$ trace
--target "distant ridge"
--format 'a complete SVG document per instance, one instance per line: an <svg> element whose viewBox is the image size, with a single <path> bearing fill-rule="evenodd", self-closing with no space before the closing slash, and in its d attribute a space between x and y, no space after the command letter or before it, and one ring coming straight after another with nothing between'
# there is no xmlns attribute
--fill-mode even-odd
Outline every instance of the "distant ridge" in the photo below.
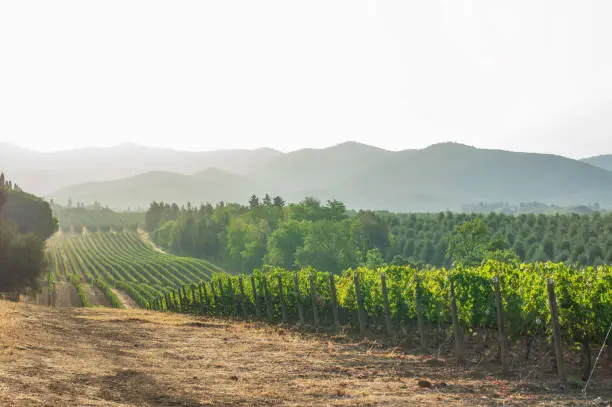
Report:
<svg viewBox="0 0 612 407"><path fill-rule="evenodd" d="M397 211L426 211L459 210L462 206L482 202L540 202L565 206L598 203L603 207L612 207L612 172L588 162L550 154L525 153L478 148L454 142L435 144L420 150L389 151L357 142L346 142L326 148L312 148L283 153L273 150L225 151L175 155L175 162L183 171L163 170L145 171L115 180L93 183L89 182L58 189L48 195L63 203L70 199L89 203L95 200L115 208L147 207L152 199L197 204L201 202L233 201L246 202L252 193L280 195L289 201L297 201L308 195L323 199L341 199L351 208L385 209ZM154 150L163 162L164 154ZM147 155L151 164L157 161ZM140 162L147 162L145 158L139 157Z"/></svg>
<svg viewBox="0 0 612 407"><path fill-rule="evenodd" d="M610 171L612 171L612 154L610 155L602 155L588 158L581 160L584 162L601 168Z"/></svg>

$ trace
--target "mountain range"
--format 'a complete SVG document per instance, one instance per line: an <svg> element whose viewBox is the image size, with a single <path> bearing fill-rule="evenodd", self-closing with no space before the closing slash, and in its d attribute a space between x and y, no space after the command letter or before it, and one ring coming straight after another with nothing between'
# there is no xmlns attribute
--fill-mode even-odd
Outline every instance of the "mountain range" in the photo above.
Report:
<svg viewBox="0 0 612 407"><path fill-rule="evenodd" d="M246 202L252 193L279 195L292 203L310 195L322 200L335 199L343 201L350 208L386 209L394 211L425 211L458 210L462 205L480 202L540 202L559 205L578 205L597 202L603 207L612 207L612 155L577 160L555 155L480 149L456 143L442 143L418 150L390 151L354 142L348 142L322 149L304 149L286 153L270 149L191 152L126 145L107 148L94 148L48 153L36 152L0 143L0 168L24 189L64 204L70 199L88 204L96 201L117 209L147 207L152 200L194 204L223 201Z"/></svg>

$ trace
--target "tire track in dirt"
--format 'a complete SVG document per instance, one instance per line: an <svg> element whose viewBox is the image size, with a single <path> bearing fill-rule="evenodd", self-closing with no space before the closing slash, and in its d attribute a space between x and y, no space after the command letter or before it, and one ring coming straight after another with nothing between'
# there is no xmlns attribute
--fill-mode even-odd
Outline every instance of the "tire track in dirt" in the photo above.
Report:
<svg viewBox="0 0 612 407"><path fill-rule="evenodd" d="M126 309L134 309L138 308L138 306L133 299L126 294L119 290L115 288L111 288L111 290L117 297L122 304Z"/></svg>

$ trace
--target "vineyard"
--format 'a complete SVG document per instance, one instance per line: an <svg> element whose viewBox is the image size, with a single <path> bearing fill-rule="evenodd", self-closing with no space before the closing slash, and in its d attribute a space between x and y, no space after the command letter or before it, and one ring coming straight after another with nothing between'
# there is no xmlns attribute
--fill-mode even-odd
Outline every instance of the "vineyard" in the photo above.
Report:
<svg viewBox="0 0 612 407"><path fill-rule="evenodd" d="M89 232L85 230L81 233L58 233L47 241L47 262L50 268L48 291L52 294L67 281L76 288L81 305L85 306L98 304L90 304L91 292L95 290L105 296L111 306L121 308L120 293L126 293L137 305L141 307L158 296L177 287L209 279L214 272L223 272L220 268L204 260L176 256L161 252L150 245L135 231L109 232Z"/></svg>
<svg viewBox="0 0 612 407"><path fill-rule="evenodd" d="M423 354L452 353L459 359L467 358L471 348L486 348L497 350L493 357L501 360L504 369L517 362L517 344L522 344L523 359L528 360L538 346L548 346L553 370L564 364L569 355L578 355L585 373L592 368L593 351L610 342L608 329L612 324L612 266L577 268L555 263L544 263L513 265L492 261L480 267L451 269L437 268L418 269L407 266L389 266L377 269L365 268L349 269L338 275L307 268L297 271L266 267L249 275L230 275L207 261L164 253L152 245L141 234L132 231L112 232L86 232L78 233L59 233L48 240L49 292L63 291L82 305L102 305L123 308L127 297L139 307L157 310L216 316L253 318L339 332L354 332L364 336L385 336L413 343ZM92 297L106 300L94 304ZM94 290L101 294L91 297Z"/></svg>
<svg viewBox="0 0 612 407"><path fill-rule="evenodd" d="M329 328L359 331L361 335L378 334L402 338L414 337L423 354L431 354L445 348L461 358L469 345L480 346L474 342L494 339L493 349L502 349L501 359L504 367L508 367L507 346L525 339L526 360L536 343L545 344L558 332L559 353L569 349L580 355L585 369L590 370L592 345L602 346L612 322L612 267L576 269L559 264L547 263L512 266L502 263L490 262L482 267L451 270L441 269L418 270L410 267L387 267L376 270L363 268L348 270L338 276L309 269L293 272L280 269L256 270L253 275L235 276L216 273L210 281L187 289L179 289L156 298L148 306L153 309L222 316L259 317L271 321L298 323L316 328ZM477 337L477 332L496 331L492 336ZM563 355L553 363L563 364ZM552 317L552 302L557 316Z"/></svg>

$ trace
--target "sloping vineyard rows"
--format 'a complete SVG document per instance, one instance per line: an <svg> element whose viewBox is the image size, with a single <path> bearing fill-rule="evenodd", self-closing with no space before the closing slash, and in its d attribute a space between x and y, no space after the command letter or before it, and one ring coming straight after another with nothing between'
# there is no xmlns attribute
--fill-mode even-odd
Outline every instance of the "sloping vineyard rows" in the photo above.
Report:
<svg viewBox="0 0 612 407"><path fill-rule="evenodd" d="M106 232L60 233L48 240L48 250L47 259L50 269L50 279L57 280L72 281L81 296L80 281L96 286L105 293L112 306L120 307L120 301L113 293L111 287L124 291L140 306L144 306L148 302L170 290L188 284L208 280L214 272L218 272L219 268L203 260L176 256L157 251L142 240L136 232L127 231L123 232Z"/></svg>
<svg viewBox="0 0 612 407"><path fill-rule="evenodd" d="M215 273L210 281L164 294L148 304L151 309L223 316L260 317L270 321L297 322L317 327L331 327L400 335L418 333L423 352L450 340L459 343L478 329L499 329L496 291L502 304L504 340L517 340L521 338L550 338L552 325L547 288L549 281L554 284L562 338L568 348L582 347L588 353L593 344L601 345L612 322L612 266L577 269L560 264L546 263L513 266L502 263L490 262L482 267L455 270L437 269L418 270L413 268L391 266L376 270L364 268L349 270L337 276L310 269L294 272L278 269L257 270L251 275L233 276ZM453 338L456 325L461 335Z"/></svg>

